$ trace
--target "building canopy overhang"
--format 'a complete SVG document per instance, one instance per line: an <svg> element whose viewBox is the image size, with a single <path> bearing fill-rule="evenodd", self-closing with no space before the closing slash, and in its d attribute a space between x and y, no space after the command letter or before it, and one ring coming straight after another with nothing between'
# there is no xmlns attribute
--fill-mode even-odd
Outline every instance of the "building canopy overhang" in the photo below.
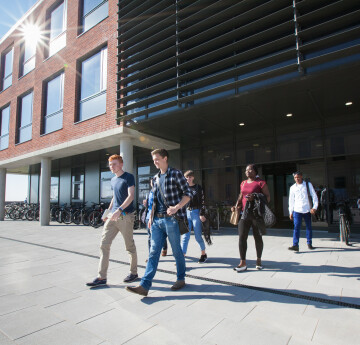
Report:
<svg viewBox="0 0 360 345"><path fill-rule="evenodd" d="M121 145L120 144L120 140L125 138L130 139L132 144L135 146L148 149L160 148L164 148L168 150L179 149L179 144L169 140L159 138L155 136L144 134L132 129L120 126L113 129L80 138L31 152L5 160L0 162L0 168L6 168L9 173L28 173L28 167L31 165L40 163L42 158L58 159L86 153Z"/></svg>
<svg viewBox="0 0 360 345"><path fill-rule="evenodd" d="M293 129L297 124L302 125L308 123L311 128L314 121L321 122L326 126L353 120L358 123L360 115L360 61L351 65L341 66L313 74L303 75L287 81L242 92L227 98L217 99L194 105L147 119L136 123L129 119L125 124L148 135L156 135L162 138L182 143L193 143L209 137L218 137L231 136L235 131L240 134L252 132L256 133L257 129L267 127L276 129L290 124ZM352 105L345 105L351 101ZM241 122L245 126L240 126Z"/></svg>

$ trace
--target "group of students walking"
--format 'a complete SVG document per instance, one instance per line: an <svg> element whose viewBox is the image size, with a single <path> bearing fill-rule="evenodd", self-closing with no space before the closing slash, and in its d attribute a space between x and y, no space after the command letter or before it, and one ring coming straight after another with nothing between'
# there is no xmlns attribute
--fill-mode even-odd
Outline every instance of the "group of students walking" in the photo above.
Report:
<svg viewBox="0 0 360 345"><path fill-rule="evenodd" d="M159 171L152 180L152 188L147 202L148 210L146 217L149 237L148 243L149 251L145 272L138 286L126 286L127 291L147 297L157 270L160 255L167 255L167 240L169 241L176 263L177 281L171 286L171 290L179 290L185 286L185 261L191 230L194 230L195 238L200 248L200 254L199 263L204 263L207 259L205 243L202 236L202 223L206 221L205 212L204 194L201 186L194 183L194 173L190 170L184 174L179 170L170 167L168 163L169 155L165 149L157 149L151 152L154 164ZM123 170L123 158L118 155L112 155L109 159L109 167L114 176L111 181L113 196L105 222L100 244L100 260L97 278L85 285L92 287L107 285L107 272L109 264L110 247L118 232L122 234L129 257L130 263L130 272L124 279L124 283L131 283L138 279L137 266L137 254L133 234L134 208L133 204L135 188L134 176ZM246 254L247 250L247 239L251 227L254 235L257 258L256 267L259 271L263 268L261 260L263 249L262 231L255 212L258 205L257 200L262 199L267 204L270 200L270 193L265 181L259 178L256 164L249 164L245 172L247 179L241 183L239 197L232 210L238 209L243 211L238 227L239 231L239 241L240 263L233 269L240 273L247 270ZM290 216L299 220L297 199L304 196L302 188L296 188ZM189 231L181 236L179 224L186 218L188 221ZM288 249L296 250L299 234L297 220L294 232L294 245ZM307 228L308 245L312 247L311 242L311 222L310 229ZM300 172L295 177L295 185L299 184L296 178ZM316 206L315 201L311 213ZM307 210L303 207L301 211Z"/></svg>

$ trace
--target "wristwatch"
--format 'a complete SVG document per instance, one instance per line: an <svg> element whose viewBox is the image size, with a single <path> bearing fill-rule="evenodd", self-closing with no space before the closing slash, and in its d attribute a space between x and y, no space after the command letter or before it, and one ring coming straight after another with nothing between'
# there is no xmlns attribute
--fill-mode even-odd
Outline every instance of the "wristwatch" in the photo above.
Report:
<svg viewBox="0 0 360 345"><path fill-rule="evenodd" d="M121 213L121 215L126 215L126 212L121 208L123 207L119 207L118 209Z"/></svg>

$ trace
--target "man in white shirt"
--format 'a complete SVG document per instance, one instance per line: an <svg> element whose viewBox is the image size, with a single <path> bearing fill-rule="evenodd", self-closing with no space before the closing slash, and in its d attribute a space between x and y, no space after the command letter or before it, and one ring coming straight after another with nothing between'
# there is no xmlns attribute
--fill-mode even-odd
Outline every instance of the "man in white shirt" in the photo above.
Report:
<svg viewBox="0 0 360 345"><path fill-rule="evenodd" d="M289 214L290 219L294 221L294 226L293 245L287 249L295 251L299 251L299 241L301 224L303 217L306 225L306 230L307 244L309 249L315 249L312 245L312 234L311 215L315 213L317 209L318 205L318 199L314 188L310 182L307 182L309 187L310 197L308 194L306 183L303 179L302 172L296 172L292 175L294 176L295 184L290 187L289 196ZM310 198L312 201L312 206L310 203Z"/></svg>

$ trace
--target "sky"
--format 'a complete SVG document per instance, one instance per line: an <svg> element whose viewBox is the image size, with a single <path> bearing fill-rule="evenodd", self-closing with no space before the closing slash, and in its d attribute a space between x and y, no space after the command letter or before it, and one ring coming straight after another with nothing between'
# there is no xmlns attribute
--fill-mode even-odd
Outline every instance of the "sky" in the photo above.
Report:
<svg viewBox="0 0 360 345"><path fill-rule="evenodd" d="M2 38L9 30L37 1L38 0L0 0L0 38ZM27 195L28 187L28 175L21 175L7 174L6 181L6 192L5 201L24 201Z"/></svg>
<svg viewBox="0 0 360 345"><path fill-rule="evenodd" d="M27 11L29 9L38 1L36 0L0 0L0 37L2 38L9 30Z"/></svg>

